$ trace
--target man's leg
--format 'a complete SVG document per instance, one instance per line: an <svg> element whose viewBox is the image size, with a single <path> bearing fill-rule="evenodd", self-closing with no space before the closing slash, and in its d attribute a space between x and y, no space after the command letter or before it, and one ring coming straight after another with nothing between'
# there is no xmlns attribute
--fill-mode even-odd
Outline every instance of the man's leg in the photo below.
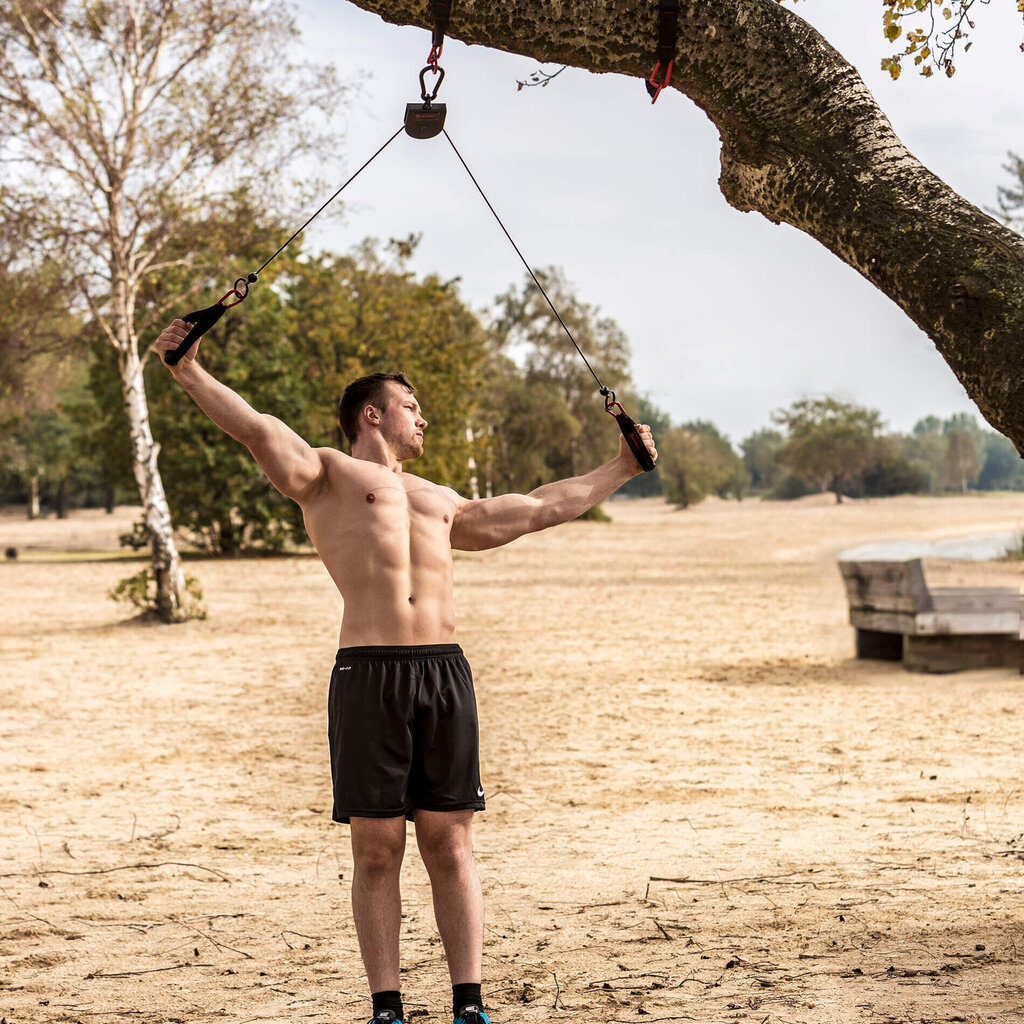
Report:
<svg viewBox="0 0 1024 1024"><path fill-rule="evenodd" d="M391 818L368 818L352 817L350 823L354 865L352 885L352 908L361 952L371 993L399 989L399 937L401 920L400 871L406 842L406 820L404 816Z"/></svg>
<svg viewBox="0 0 1024 1024"><path fill-rule="evenodd" d="M414 814L417 843L431 883L435 917L448 962L452 984L480 984L483 938L483 905L481 888L472 851L471 826L474 812L470 810L443 812L416 810Z"/></svg>

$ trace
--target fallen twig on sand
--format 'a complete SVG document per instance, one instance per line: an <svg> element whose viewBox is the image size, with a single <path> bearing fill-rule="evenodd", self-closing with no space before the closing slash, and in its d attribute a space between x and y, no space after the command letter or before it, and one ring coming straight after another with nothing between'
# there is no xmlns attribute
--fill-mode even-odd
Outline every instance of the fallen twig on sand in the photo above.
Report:
<svg viewBox="0 0 1024 1024"><path fill-rule="evenodd" d="M184 962L184 963L157 968L134 971L110 973L101 972L94 972L85 976L85 980L104 978L114 978L141 975L152 973L182 969L202 967L213 967L218 966L213 964Z"/></svg>
<svg viewBox="0 0 1024 1024"><path fill-rule="evenodd" d="M657 1018L653 1018L644 1024L657 1024L662 1021L681 1020L696 1020L695 1017L688 1015L681 1015L679 1016L673 1016ZM613 1022L616 1024L636 1024L635 1020L631 1020L616 1018L610 1018L609 1024Z"/></svg>
<svg viewBox="0 0 1024 1024"><path fill-rule="evenodd" d="M244 951L220 942L205 932L197 928L194 931L217 947L235 952L247 959L255 959L252 955Z"/></svg>
<svg viewBox="0 0 1024 1024"><path fill-rule="evenodd" d="M170 925L183 926L191 925L196 921L212 921L218 919L235 919L248 916L242 912L232 914L204 914L189 918L182 918L170 917L164 920L144 923L118 921L110 922L101 922L79 916L73 916L70 920L78 922L91 928L128 928L145 934L153 929Z"/></svg>
<svg viewBox="0 0 1024 1024"><path fill-rule="evenodd" d="M560 994L560 989L556 973L551 971L554 980L556 991L554 1001L551 1008L558 1010L559 1006L558 1006Z"/></svg>
<svg viewBox="0 0 1024 1024"><path fill-rule="evenodd" d="M790 879L795 875L812 873L817 869L809 869L805 872L791 872L779 875L763 876L749 876L719 879L705 879L686 877L673 877L649 876L649 882L664 882L678 884L698 884L715 885L732 884L740 882L757 882L784 885L806 886L808 885L818 889L818 883L811 881L784 881L784 879ZM834 884L830 882L826 884Z"/></svg>
<svg viewBox="0 0 1024 1024"><path fill-rule="evenodd" d="M28 872L16 872L0 874L0 878L19 877L29 877L35 875L48 875L57 874L74 876L97 875L127 870L154 868L166 866L178 866L194 868L208 872L217 876L223 881L231 883L230 877L216 869L190 862L166 861L168 862L143 862L102 869L96 869L80 871L74 871L59 869L36 870Z"/></svg>

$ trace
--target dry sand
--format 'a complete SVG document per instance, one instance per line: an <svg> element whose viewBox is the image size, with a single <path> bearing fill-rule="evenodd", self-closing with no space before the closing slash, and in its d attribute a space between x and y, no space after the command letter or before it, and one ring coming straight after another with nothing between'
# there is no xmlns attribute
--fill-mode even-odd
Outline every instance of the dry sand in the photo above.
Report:
<svg viewBox="0 0 1024 1024"><path fill-rule="evenodd" d="M487 907L484 992L494 1020L835 1022L1020 1021L1024 1018L1024 812L1019 675L998 669L943 676L910 675L897 665L855 662L836 553L857 543L1021 528L1024 500L1003 496L832 503L818 496L789 504L709 502L681 514L657 502L610 503L613 524L575 523L495 551L457 557L460 639L476 670L488 811L476 818L476 842ZM348 902L348 829L331 823L324 706L341 604L319 562L309 557L189 563L204 585L210 618L171 628L141 624L104 596L133 563L61 560L46 548L111 549L130 518L89 514L61 523L0 519L0 547L17 544L23 557L0 567L0 764L0 1015L8 1022L358 1022L369 1016ZM422 867L411 842L404 872L403 986L412 1018L444 1019L450 993ZM1024 564L927 563L932 581L1021 584Z"/></svg>

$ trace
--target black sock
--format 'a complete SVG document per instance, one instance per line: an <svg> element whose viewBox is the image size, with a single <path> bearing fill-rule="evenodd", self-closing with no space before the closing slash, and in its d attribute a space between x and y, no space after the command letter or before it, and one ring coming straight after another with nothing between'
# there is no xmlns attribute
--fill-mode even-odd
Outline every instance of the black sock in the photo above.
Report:
<svg viewBox="0 0 1024 1024"><path fill-rule="evenodd" d="M394 990L388 990L372 994L373 1012L374 1017L382 1010L391 1010L399 1021L403 1020L403 1007L400 991Z"/></svg>
<svg viewBox="0 0 1024 1024"><path fill-rule="evenodd" d="M454 984L453 989L453 1016L458 1017L463 1008L472 1005L482 1009L480 984Z"/></svg>

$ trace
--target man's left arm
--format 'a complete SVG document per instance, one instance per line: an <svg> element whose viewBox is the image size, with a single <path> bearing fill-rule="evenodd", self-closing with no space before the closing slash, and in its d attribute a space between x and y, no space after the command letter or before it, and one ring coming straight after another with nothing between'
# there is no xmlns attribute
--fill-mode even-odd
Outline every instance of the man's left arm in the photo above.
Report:
<svg viewBox="0 0 1024 1024"><path fill-rule="evenodd" d="M625 441L621 437L619 456L587 474L542 485L526 495L508 494L489 498L464 501L456 513L451 532L451 547L461 550L483 550L504 545L522 536L573 520L607 497L628 480L643 472ZM656 461L657 453L649 425L639 425L638 429L641 439Z"/></svg>

